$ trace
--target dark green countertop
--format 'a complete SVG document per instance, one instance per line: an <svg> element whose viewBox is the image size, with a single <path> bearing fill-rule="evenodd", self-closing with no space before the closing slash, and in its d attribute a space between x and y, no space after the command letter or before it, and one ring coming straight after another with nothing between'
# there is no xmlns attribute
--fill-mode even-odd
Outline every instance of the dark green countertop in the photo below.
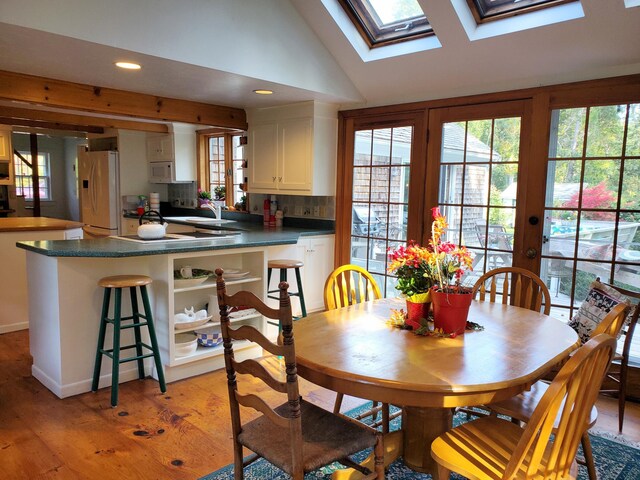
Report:
<svg viewBox="0 0 640 480"><path fill-rule="evenodd" d="M88 257L111 258L169 254L276 245L295 244L301 236L329 235L334 233L333 229L319 228L299 228L293 227L265 228L260 224L239 222L234 224L234 229L241 230L241 234L226 238L193 241L193 240L158 243L139 243L110 237L97 239L77 240L58 240L26 241L16 242L17 247L51 257Z"/></svg>

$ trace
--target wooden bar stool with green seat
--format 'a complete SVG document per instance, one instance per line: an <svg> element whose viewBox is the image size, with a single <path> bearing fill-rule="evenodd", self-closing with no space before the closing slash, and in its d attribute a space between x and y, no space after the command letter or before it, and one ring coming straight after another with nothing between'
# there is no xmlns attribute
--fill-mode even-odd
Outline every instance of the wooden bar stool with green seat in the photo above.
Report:
<svg viewBox="0 0 640 480"><path fill-rule="evenodd" d="M294 317L294 320L308 316L307 315L302 283L301 279L300 268L304 266L304 262L297 260L280 259L276 260L269 260L268 263L267 296L272 299L279 300L279 296L269 295L273 293L279 293L279 289L269 290L272 272L273 269L277 269L280 271L279 282L288 282L287 277L287 273L289 269L294 269L297 283L297 292L289 292L289 296L298 296L300 301L301 313L300 317ZM278 326L280 329L280 325L268 321L269 324Z"/></svg>
<svg viewBox="0 0 640 480"><path fill-rule="evenodd" d="M98 281L98 286L105 288L92 386L92 391L98 391L102 358L102 354L112 359L111 407L116 407L118 402L119 364L131 361L137 361L139 379L145 379L143 358L154 357L160 389L162 393L166 392L166 385L146 286L152 283L152 278L142 275L122 275L105 277ZM122 288L129 288L130 294L132 315L123 317L121 313ZM135 343L124 346L120 346L120 337L121 331L130 328L134 329ZM113 324L113 345L111 349L104 348L107 324ZM142 340L140 327L146 326L149 334L151 345L147 345ZM140 289L145 314L139 313L136 286ZM115 292L113 318L108 317L112 288ZM120 358L120 351L135 348L136 352L135 356ZM122 321L133 320L130 324L123 325ZM143 348L147 349L151 353L144 353Z"/></svg>

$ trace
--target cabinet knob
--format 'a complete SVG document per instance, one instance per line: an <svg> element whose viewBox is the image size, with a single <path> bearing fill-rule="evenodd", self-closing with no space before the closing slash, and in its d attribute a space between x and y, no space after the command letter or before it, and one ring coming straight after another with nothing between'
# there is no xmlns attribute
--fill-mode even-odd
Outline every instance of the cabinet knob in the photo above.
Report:
<svg viewBox="0 0 640 480"><path fill-rule="evenodd" d="M278 180L280 182L282 182L282 177L279 177Z"/></svg>
<svg viewBox="0 0 640 480"><path fill-rule="evenodd" d="M276 177L274 177L276 176L272 177L272 181L275 182L276 181Z"/></svg>

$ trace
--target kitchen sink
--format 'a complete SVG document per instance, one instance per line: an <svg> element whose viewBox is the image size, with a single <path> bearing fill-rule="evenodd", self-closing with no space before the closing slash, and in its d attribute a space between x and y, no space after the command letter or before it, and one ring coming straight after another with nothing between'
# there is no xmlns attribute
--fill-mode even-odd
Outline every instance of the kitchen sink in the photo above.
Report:
<svg viewBox="0 0 640 480"><path fill-rule="evenodd" d="M207 217L197 216L177 216L175 217L164 217L165 220L169 222L173 221L190 223L210 225L218 225L232 223L236 222L235 220L223 219L218 219Z"/></svg>
<svg viewBox="0 0 640 480"><path fill-rule="evenodd" d="M126 235L109 237L112 238L136 242L152 244L157 243L186 241L229 240L238 235L242 232L219 230L207 230L206 232L200 231L176 234L166 234L162 237L158 239L144 239L135 235Z"/></svg>

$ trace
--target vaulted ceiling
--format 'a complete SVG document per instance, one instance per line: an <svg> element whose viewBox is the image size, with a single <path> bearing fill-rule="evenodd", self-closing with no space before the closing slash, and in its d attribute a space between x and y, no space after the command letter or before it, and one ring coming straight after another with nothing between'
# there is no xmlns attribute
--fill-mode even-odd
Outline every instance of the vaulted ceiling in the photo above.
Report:
<svg viewBox="0 0 640 480"><path fill-rule="evenodd" d="M640 8L636 0L580 0L583 15L576 19L472 41L459 14L465 0L419 0L435 31L442 47L373 61L363 61L329 12L335 0L190 0L176 1L84 0L3 0L0 4L0 69L81 83L208 103L246 108L313 100L337 103L345 108L433 99L640 73ZM144 66L139 72L116 71L112 62L123 59L136 60ZM255 88L271 88L276 94L263 98L252 93Z"/></svg>

